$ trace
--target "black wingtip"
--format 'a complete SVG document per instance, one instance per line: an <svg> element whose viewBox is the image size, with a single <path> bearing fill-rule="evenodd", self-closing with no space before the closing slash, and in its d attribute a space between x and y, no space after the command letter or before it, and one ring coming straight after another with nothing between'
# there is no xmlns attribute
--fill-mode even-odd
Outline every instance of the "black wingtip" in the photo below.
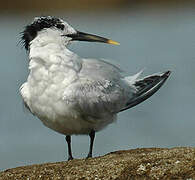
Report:
<svg viewBox="0 0 195 180"><path fill-rule="evenodd" d="M153 78L154 80L154 81L149 83L148 86L141 90L137 92L136 96L128 103L126 107L120 110L120 112L133 107L149 98L150 97L161 88L161 87L165 82L170 75L171 73L171 71L167 71L163 73L157 76L158 75L152 75L142 80L139 80L143 83L146 83L143 81L147 81L145 82L149 81L147 80Z"/></svg>
<svg viewBox="0 0 195 180"><path fill-rule="evenodd" d="M166 71L163 75L163 77L167 77L168 79L169 75L170 77L171 71L167 70L169 71Z"/></svg>

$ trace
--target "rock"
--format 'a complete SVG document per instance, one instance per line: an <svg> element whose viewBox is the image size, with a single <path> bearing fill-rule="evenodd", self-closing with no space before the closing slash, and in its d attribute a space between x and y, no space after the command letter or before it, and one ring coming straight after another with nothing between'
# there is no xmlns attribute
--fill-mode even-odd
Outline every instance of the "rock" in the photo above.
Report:
<svg viewBox="0 0 195 180"><path fill-rule="evenodd" d="M120 180L141 179L185 179L191 180L195 179L195 148L181 147L179 147L170 149L166 148L145 148L130 150L119 151L110 153L104 156L94 158L86 159L76 159L71 161L65 162L50 163L37 165L33 165L15 168L6 170L0 173L0 180L23 179L27 180L42 179L66 179L70 180L74 179L83 180L91 179L95 180L114 179Z"/></svg>

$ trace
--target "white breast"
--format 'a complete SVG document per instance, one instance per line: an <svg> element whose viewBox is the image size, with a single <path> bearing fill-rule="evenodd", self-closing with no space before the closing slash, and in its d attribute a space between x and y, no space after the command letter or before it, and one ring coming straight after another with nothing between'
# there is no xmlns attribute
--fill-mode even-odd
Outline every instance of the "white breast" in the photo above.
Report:
<svg viewBox="0 0 195 180"><path fill-rule="evenodd" d="M66 134L79 133L83 127L80 123L74 122L78 120L79 116L78 112L73 110L71 104L67 104L63 99L63 95L66 88L74 81L78 79L77 75L80 70L81 66L81 60L75 57L76 55L66 49L65 51L55 51L55 44L49 44L50 47L36 48L32 48L29 55L30 59L29 67L30 71L27 81L21 87L21 94L23 98L25 103L33 114L37 116L45 125L61 133ZM84 122L85 124L88 122ZM67 123L69 124L67 127Z"/></svg>

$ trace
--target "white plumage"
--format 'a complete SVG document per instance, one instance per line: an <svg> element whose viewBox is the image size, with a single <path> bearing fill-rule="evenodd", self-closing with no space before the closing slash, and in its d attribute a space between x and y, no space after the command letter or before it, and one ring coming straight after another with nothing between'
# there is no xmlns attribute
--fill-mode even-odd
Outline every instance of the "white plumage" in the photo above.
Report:
<svg viewBox="0 0 195 180"><path fill-rule="evenodd" d="M138 80L139 73L133 76L125 77L122 76L119 68L103 60L89 59L82 58L67 49L67 45L76 37L79 41L84 39L79 39L83 33L78 36L78 32L65 22L60 19L49 17L43 17L35 19L31 25L27 26L23 34L23 39L26 47L29 51L29 68L30 72L27 81L22 85L20 90L25 104L32 113L36 116L48 127L58 132L68 136L75 134L89 134L93 131L95 132L100 130L115 120L117 113L125 109L129 108L132 101L135 105L146 99L154 93L143 95L158 84L162 85L170 73L170 71L165 78L165 73L152 76L150 82L144 79ZM111 40L88 34L84 34L86 39L85 40L107 42ZM141 96L148 97L139 102L137 101ZM69 153L69 159L72 159L72 155ZM136 94L140 93L139 98ZM148 90L149 85L151 86ZM92 153L92 148L90 153Z"/></svg>

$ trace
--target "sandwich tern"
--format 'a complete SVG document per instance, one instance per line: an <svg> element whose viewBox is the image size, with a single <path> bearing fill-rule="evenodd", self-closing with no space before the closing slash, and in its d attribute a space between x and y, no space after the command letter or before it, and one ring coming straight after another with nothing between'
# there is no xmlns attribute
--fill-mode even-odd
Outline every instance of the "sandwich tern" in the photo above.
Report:
<svg viewBox="0 0 195 180"><path fill-rule="evenodd" d="M22 97L25 105L33 115L37 116L42 121L45 126L66 136L66 140L68 145L68 160L73 159L71 148L71 135L85 134L90 136L90 146L87 158L92 157L92 153L95 133L115 121L118 113L137 105L147 99L159 89L170 75L170 70L163 73L158 73L142 78L139 77L140 73L130 76L123 76L119 68L111 63L102 60L83 58L70 51L67 47L70 43L77 40L82 41L99 42L118 45L117 42L109 39L94 35L81 32L75 29L62 19L50 16L36 17L31 24L27 25L22 33L22 41L29 54L29 74L26 82L21 86L20 91Z"/></svg>

